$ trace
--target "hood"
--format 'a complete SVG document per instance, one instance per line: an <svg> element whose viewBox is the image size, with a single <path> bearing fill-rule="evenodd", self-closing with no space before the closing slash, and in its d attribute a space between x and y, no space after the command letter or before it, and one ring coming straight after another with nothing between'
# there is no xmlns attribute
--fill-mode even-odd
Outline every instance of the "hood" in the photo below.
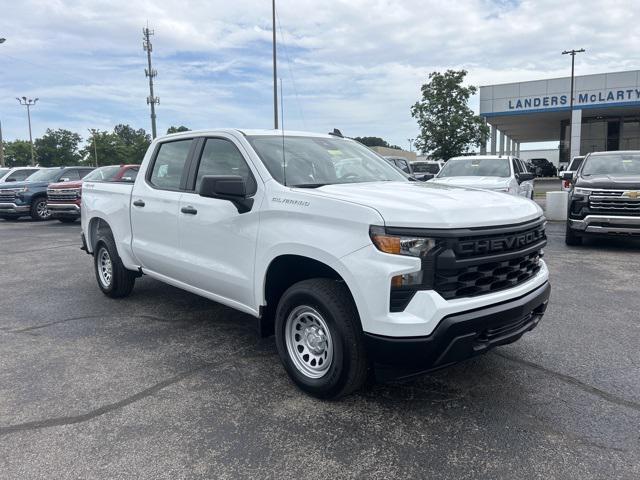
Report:
<svg viewBox="0 0 640 480"><path fill-rule="evenodd" d="M38 188L45 187L49 186L49 182L35 182L23 181L21 182L6 182L0 183L0 189L4 189L19 188L27 186L28 187Z"/></svg>
<svg viewBox="0 0 640 480"><path fill-rule="evenodd" d="M70 181L64 182L52 183L48 185L48 188L53 189L66 189L77 188L81 186L83 181L81 180L78 180L74 181Z"/></svg>
<svg viewBox="0 0 640 480"><path fill-rule="evenodd" d="M608 174L606 175L591 175L585 177L581 176L578 178L575 186L585 188L618 189L640 190L640 175L622 175Z"/></svg>
<svg viewBox="0 0 640 480"><path fill-rule="evenodd" d="M506 188L509 183L509 178L489 176L457 176L453 177L449 177L435 178L431 181L443 184L477 188L488 189Z"/></svg>
<svg viewBox="0 0 640 480"><path fill-rule="evenodd" d="M364 183L328 185L315 189L305 191L314 196L325 196L374 208L381 214L387 226L425 228L458 228L506 225L524 222L538 218L543 214L542 209L535 203L527 199L496 192L450 186L429 182L373 182Z"/></svg>

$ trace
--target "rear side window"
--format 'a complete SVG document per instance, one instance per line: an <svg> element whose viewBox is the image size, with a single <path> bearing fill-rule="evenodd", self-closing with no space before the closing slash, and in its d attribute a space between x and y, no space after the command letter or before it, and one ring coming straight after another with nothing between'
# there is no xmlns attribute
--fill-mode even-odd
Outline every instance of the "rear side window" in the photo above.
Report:
<svg viewBox="0 0 640 480"><path fill-rule="evenodd" d="M161 189L175 190L179 189L186 161L192 144L192 139L161 143L157 153L149 180L151 184Z"/></svg>
<svg viewBox="0 0 640 480"><path fill-rule="evenodd" d="M137 176L139 170L136 166L136 168L130 168L125 171L121 178L121 181L126 182L134 182Z"/></svg>
<svg viewBox="0 0 640 480"><path fill-rule="evenodd" d="M92 169L82 169L84 170L79 170L79 178L81 179L85 177L87 175L93 171Z"/></svg>
<svg viewBox="0 0 640 480"><path fill-rule="evenodd" d="M60 178L63 179L67 179L70 181L79 180L81 177L78 170L77 169L73 169L71 170L67 170L63 172Z"/></svg>
<svg viewBox="0 0 640 480"><path fill-rule="evenodd" d="M9 175L5 181L22 181L26 179L36 171L35 169L27 169L23 170L18 170Z"/></svg>
<svg viewBox="0 0 640 480"><path fill-rule="evenodd" d="M249 168L243 156L234 144L230 141L223 139L210 139L206 140L197 173L195 190L198 191L203 177L206 175L237 175L243 177L247 182L247 192L250 194L255 192L256 185Z"/></svg>
<svg viewBox="0 0 640 480"><path fill-rule="evenodd" d="M398 167L406 173L409 174L410 172L409 167L406 161L402 160L396 160L396 163Z"/></svg>

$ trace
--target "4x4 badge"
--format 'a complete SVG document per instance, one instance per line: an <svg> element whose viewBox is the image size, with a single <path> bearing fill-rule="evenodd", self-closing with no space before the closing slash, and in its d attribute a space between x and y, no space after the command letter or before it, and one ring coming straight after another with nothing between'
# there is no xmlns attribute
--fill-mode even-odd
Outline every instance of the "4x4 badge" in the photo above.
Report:
<svg viewBox="0 0 640 480"><path fill-rule="evenodd" d="M634 199L636 199L640 197L640 191L626 191L628 192L624 192L624 196Z"/></svg>

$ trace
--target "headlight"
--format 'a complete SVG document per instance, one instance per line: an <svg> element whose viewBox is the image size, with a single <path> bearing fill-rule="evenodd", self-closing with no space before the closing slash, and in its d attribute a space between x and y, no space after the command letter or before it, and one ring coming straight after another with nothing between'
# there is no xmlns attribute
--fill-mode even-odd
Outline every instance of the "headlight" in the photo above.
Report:
<svg viewBox="0 0 640 480"><path fill-rule="evenodd" d="M28 191L28 187L21 187L19 188L14 188L0 190L3 192L12 193L18 194L16 193L23 193Z"/></svg>
<svg viewBox="0 0 640 480"><path fill-rule="evenodd" d="M384 227L376 226L370 226L370 237L375 246L381 251L386 253L393 254L417 257L425 257L429 251L433 249L436 245L436 239L425 237L418 237L391 235L386 233Z"/></svg>
<svg viewBox="0 0 640 480"><path fill-rule="evenodd" d="M593 190L584 188L579 187L575 187L574 189L574 193L576 194L583 195L589 195L593 192L591 191Z"/></svg>

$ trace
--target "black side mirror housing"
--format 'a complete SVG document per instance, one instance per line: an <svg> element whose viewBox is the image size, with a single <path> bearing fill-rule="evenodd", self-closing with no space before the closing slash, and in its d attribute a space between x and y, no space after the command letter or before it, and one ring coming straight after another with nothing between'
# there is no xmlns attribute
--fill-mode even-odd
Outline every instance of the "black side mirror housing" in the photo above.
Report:
<svg viewBox="0 0 640 480"><path fill-rule="evenodd" d="M562 180L569 181L573 181L574 177L574 174L571 172L563 172L562 179Z"/></svg>
<svg viewBox="0 0 640 480"><path fill-rule="evenodd" d="M517 175L517 179L519 183L526 181L534 180L535 178L535 174L531 173L520 173Z"/></svg>
<svg viewBox="0 0 640 480"><path fill-rule="evenodd" d="M243 177L234 175L209 175L202 177L198 193L200 196L231 201L237 208L239 213L245 213L251 210L253 203L253 198L247 197L247 186L246 181Z"/></svg>
<svg viewBox="0 0 640 480"><path fill-rule="evenodd" d="M420 175L419 180L423 181L427 181L433 179L435 176L435 174L431 173L425 173Z"/></svg>

